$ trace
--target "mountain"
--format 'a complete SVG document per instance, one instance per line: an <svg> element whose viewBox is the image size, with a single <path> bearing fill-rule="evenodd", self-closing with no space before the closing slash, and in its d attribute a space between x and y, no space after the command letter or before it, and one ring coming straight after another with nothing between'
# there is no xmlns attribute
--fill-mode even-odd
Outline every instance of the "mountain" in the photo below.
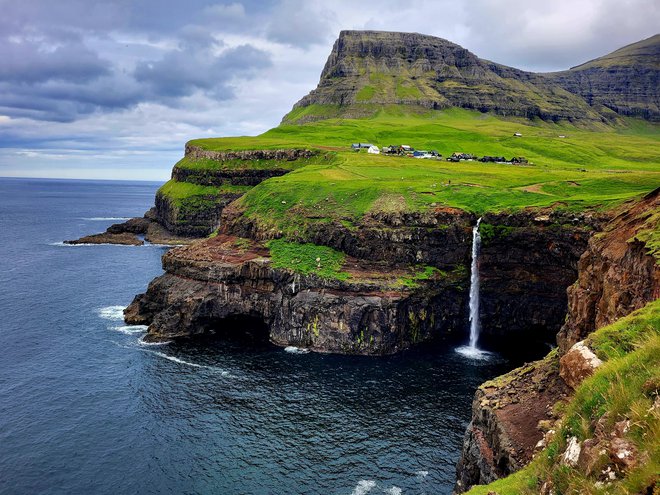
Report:
<svg viewBox="0 0 660 495"><path fill-rule="evenodd" d="M639 117L654 121L660 121L660 34L624 47L604 56L564 71L546 74L547 78L570 92L581 96L591 105L596 106L601 105L622 115Z"/></svg>
<svg viewBox="0 0 660 495"><path fill-rule="evenodd" d="M284 119L283 123L300 123L334 117L354 118L374 115L385 105L402 105L412 111L456 107L495 113L504 116L518 116L552 121L611 120L616 112L654 119L658 109L658 36L623 49L605 57L563 73L539 74L524 71L482 59L461 46L440 38L414 33L367 31L342 31L339 36L325 65L317 88L299 101ZM591 97L590 88L597 88L597 96ZM638 75L638 66L643 67L642 75ZM620 51L626 56L615 56Z"/></svg>

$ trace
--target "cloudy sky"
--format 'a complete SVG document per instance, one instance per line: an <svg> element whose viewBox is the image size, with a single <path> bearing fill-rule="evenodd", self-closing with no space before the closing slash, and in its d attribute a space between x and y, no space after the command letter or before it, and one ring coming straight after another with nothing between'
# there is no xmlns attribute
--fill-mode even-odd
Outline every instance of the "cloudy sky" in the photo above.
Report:
<svg viewBox="0 0 660 495"><path fill-rule="evenodd" d="M174 162L181 157L185 141L198 137L258 134L276 125L295 102L315 87L334 40L341 29L368 29L419 32L449 39L488 59L527 70L546 71L568 68L659 32L660 4L657 0L402 0L336 0L329 2L310 0L222 1L204 0L0 0L0 176L103 178L166 180Z"/></svg>

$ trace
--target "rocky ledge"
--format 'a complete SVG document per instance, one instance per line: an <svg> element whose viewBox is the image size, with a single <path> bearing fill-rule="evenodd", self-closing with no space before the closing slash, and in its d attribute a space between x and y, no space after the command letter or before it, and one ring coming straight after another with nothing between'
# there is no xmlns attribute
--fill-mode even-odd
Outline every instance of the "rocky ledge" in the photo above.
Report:
<svg viewBox="0 0 660 495"><path fill-rule="evenodd" d="M555 403L571 396L573 391L585 377L590 375L600 362L582 340L586 335L626 315L660 297L660 265L646 234L657 230L660 211L660 188L640 200L627 202L618 209L600 233L592 236L584 253L580 258L578 280L568 290L569 305L565 323L558 337L559 349L553 352L544 360L527 365L481 386L475 394L471 421L466 433L461 458L458 465L456 492L461 493L474 485L488 483L517 471L530 461L538 442L543 443L555 419Z"/></svg>
<svg viewBox="0 0 660 495"><path fill-rule="evenodd" d="M175 235L169 231L158 222L156 218L154 209L152 208L142 217L132 218L125 222L111 225L105 232L82 237L74 240L65 240L64 243L73 245L82 244L107 244L130 245L139 246L145 244L145 241L153 244L174 245L188 244L195 239Z"/></svg>
<svg viewBox="0 0 660 495"><path fill-rule="evenodd" d="M323 352L379 355L397 352L418 343L442 336L453 335L466 317L467 301L462 279L449 276L411 288L401 286L399 281L408 274L404 268L385 270L383 266L347 257L344 267L350 274L350 281L321 278L315 275L301 275L285 269L274 268L267 249L260 243L222 234L214 238L169 251L163 258L164 275L153 280L145 294L138 295L125 311L125 319L130 324L149 324L147 340L166 340L204 334L216 334L229 337L236 333L283 346L300 346Z"/></svg>

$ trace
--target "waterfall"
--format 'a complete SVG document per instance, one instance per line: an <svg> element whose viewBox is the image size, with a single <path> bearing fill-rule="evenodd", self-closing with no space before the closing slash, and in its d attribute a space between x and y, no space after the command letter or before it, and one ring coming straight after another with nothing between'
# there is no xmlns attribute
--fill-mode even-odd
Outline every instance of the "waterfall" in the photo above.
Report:
<svg viewBox="0 0 660 495"><path fill-rule="evenodd" d="M476 350L480 331L479 310L479 282L478 259L480 249L481 239L479 227L482 218L479 218L472 232L472 249L471 272L471 277L469 299L469 318L470 324L469 347Z"/></svg>
<svg viewBox="0 0 660 495"><path fill-rule="evenodd" d="M472 231L472 248L471 275L469 297L469 320L470 326L469 345L458 347L455 351L461 354L472 359L482 360L491 358L492 353L478 349L477 345L480 331L479 308L480 283L478 265L481 240L479 229L481 218L479 218Z"/></svg>

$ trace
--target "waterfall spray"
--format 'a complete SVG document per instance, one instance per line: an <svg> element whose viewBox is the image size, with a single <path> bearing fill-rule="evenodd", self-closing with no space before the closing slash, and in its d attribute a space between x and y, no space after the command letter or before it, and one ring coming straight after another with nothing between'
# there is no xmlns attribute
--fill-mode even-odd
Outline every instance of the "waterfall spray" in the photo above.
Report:
<svg viewBox="0 0 660 495"><path fill-rule="evenodd" d="M482 218L479 218L473 229L472 244L471 277L469 300L469 318L470 324L469 347L476 350L478 341L480 328L479 313L479 282L478 259L481 242L481 237L479 231L479 226Z"/></svg>

